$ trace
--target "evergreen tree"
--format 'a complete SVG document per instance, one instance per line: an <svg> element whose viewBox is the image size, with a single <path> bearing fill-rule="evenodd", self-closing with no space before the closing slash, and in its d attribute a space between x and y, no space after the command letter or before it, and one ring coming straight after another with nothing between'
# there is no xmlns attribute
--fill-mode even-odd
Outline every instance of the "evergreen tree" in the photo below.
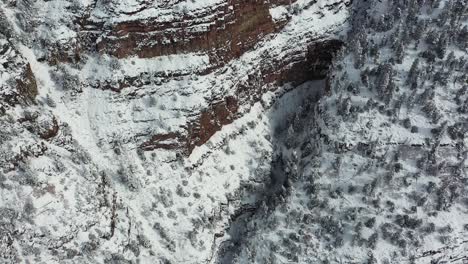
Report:
<svg viewBox="0 0 468 264"><path fill-rule="evenodd" d="M436 47L436 53L438 57L438 58L443 59L445 55L447 49L448 39L446 34L442 33L438 40Z"/></svg>
<svg viewBox="0 0 468 264"><path fill-rule="evenodd" d="M413 63L410 69L406 82L406 84L410 84L413 89L417 88L420 73L419 70L419 60L420 59L416 58Z"/></svg>
<svg viewBox="0 0 468 264"><path fill-rule="evenodd" d="M397 64L401 64L403 62L404 54L404 47L402 43L400 42L396 45L395 56L395 60Z"/></svg>

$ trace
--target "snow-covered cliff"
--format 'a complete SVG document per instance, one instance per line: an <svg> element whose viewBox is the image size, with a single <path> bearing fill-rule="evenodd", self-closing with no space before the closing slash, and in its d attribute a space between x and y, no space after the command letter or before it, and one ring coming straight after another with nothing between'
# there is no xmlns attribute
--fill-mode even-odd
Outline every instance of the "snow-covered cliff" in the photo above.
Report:
<svg viewBox="0 0 468 264"><path fill-rule="evenodd" d="M0 214L0 263L375 263L429 263L433 261L466 262L468 247L467 135L468 131L467 50L468 36L467 3L463 0L429 1L299 0L295 1L197 0L116 1L110 0L3 0L0 4Z"/></svg>

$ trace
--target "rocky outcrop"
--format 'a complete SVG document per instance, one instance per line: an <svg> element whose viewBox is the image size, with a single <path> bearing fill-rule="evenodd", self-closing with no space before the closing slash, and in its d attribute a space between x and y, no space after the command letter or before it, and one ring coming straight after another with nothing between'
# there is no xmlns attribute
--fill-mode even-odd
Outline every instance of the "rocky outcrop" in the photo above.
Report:
<svg viewBox="0 0 468 264"><path fill-rule="evenodd" d="M98 37L95 33L107 22L92 16L84 25L84 36L90 36L91 39L96 38L96 47L99 52L122 58L136 55L141 58L149 58L164 55L194 52L202 52L209 53L218 63L225 62L242 54L254 45L267 34L278 30L282 25L275 24L270 15L269 10L273 5L290 3L295 1L233 0L227 0L206 8L191 10L185 8L170 16L161 11L163 17L149 17L139 18L139 14L151 7L143 7L130 16L121 14L124 18L120 21L112 24L104 31L104 35Z"/></svg>
<svg viewBox="0 0 468 264"><path fill-rule="evenodd" d="M24 99L30 102L34 101L34 100L38 93L38 91L35 77L33 73L29 64L28 62L23 68L23 72L18 79L16 79L17 86L17 90L20 96Z"/></svg>
<svg viewBox="0 0 468 264"><path fill-rule="evenodd" d="M214 104L209 108L202 111L195 121L189 124L187 131L188 136L186 149L190 154L195 146L202 146L215 133L221 129L223 125L226 125L232 122L237 115L238 104L251 105L259 100L265 91L274 86L272 84L280 86L286 83L290 83L296 86L306 81L326 78L326 74L334 53L344 44L338 40L319 40L307 46L307 52L302 54L296 54L296 56L290 56L288 60L275 64L264 63L265 68L259 69L259 72L248 76L248 81L238 86L232 88L236 89L237 98L231 97L227 97L222 101Z"/></svg>
<svg viewBox="0 0 468 264"><path fill-rule="evenodd" d="M194 122L190 123L187 128L186 150L190 153L197 146L203 145L213 135L225 125L229 124L236 118L239 105L239 101L233 97L227 97L221 101L213 104L207 109L202 111Z"/></svg>
<svg viewBox="0 0 468 264"><path fill-rule="evenodd" d="M158 3L140 1L136 10L123 10L119 8L120 2L110 0L104 4L97 1L91 1L86 6L73 6L66 9L74 23L72 38L60 38L59 41L44 40L48 54L40 54L39 60L47 60L49 64L55 65L61 63L78 63L87 53L96 51L120 58L135 56L142 58L150 58L166 55L199 52L209 54L215 64L219 65L239 56L252 47L265 36L270 33L279 31L291 16L289 14L280 20L273 19L270 13L271 7L284 6L291 12L295 0L219 0L209 4L183 3L187 1L169 1ZM314 5L318 1L311 1L308 6Z"/></svg>
<svg viewBox="0 0 468 264"><path fill-rule="evenodd" d="M179 142L182 137L179 134L175 133L170 133L166 134L160 134L152 136L151 139L145 142L141 145L141 149L148 151L156 149L165 149L169 150L176 149L181 147L180 142Z"/></svg>
<svg viewBox="0 0 468 264"><path fill-rule="evenodd" d="M165 134L158 134L151 137L151 139L143 143L140 148L146 151L149 151L157 149L179 150L189 155L195 147L203 145L213 135L225 125L229 124L237 117L238 103L239 103L237 99L233 97L227 97L221 101L213 103L208 109L203 110L197 114L195 120L187 124L186 130L186 134L171 133Z"/></svg>
<svg viewBox="0 0 468 264"><path fill-rule="evenodd" d="M56 118L52 113L48 111L40 112L31 112L27 111L22 115L24 116L16 120L23 125L27 130L45 140L50 139L56 136L59 130L59 126L58 122Z"/></svg>
<svg viewBox="0 0 468 264"><path fill-rule="evenodd" d="M210 138L225 125L230 124L234 120L241 115L238 111L240 105L248 106L260 100L261 96L268 90L285 84L290 83L296 86L306 81L322 79L326 78L327 71L335 52L342 47L343 43L341 41L333 39L320 39L314 41L308 46L306 51L301 53L290 53L285 59L271 63L274 58L265 58L265 63L260 64L261 68L247 76L247 81L240 83L232 88L237 97L229 96L222 99L214 100L212 104L207 108L195 114L193 120L188 123L186 127L186 133L183 135L171 133L154 135L149 141L144 142L141 146L143 150L153 150L157 148L172 149L178 149L189 155L196 146L200 146L207 142ZM172 140L170 144L159 142L168 139Z"/></svg>
<svg viewBox="0 0 468 264"><path fill-rule="evenodd" d="M36 80L30 66L14 47L6 38L6 37L0 34L0 70L1 74L0 79L0 94L3 101L10 105L14 105L20 103L24 103L28 104L33 102L38 92Z"/></svg>

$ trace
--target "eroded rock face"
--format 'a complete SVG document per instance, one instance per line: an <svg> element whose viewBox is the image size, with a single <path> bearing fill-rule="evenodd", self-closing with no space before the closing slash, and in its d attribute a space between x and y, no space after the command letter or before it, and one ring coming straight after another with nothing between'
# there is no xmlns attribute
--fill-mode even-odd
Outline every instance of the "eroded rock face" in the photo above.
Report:
<svg viewBox="0 0 468 264"><path fill-rule="evenodd" d="M59 130L59 126L58 122L56 118L52 113L48 111L42 112L26 112L23 117L19 118L17 121L20 123L28 130L32 133L38 136L42 139L47 140L52 138L56 136Z"/></svg>
<svg viewBox="0 0 468 264"><path fill-rule="evenodd" d="M211 105L209 108L202 111L195 121L188 123L186 143L186 150L189 154L196 146L201 146L209 140L211 136L221 129L225 125L229 124L236 118L239 105L239 101L234 97L226 97L223 101L217 102Z"/></svg>
<svg viewBox="0 0 468 264"><path fill-rule="evenodd" d="M259 69L247 76L247 82L232 87L236 96L229 96L221 100L214 101L209 107L200 111L193 120L188 123L185 132L177 135L173 133L156 135L146 142L141 145L144 150L153 150L156 148L162 148L179 149L186 153L190 154L195 147L203 145L213 135L225 125L232 123L233 120L240 115L238 112L239 104L245 105L251 105L260 100L263 93L276 87L287 83L291 83L296 86L306 81L324 79L332 59L335 52L342 47L343 43L339 40L321 39L311 43L307 48L306 52L298 54L290 54L287 59L277 63L266 63L261 65ZM171 138L173 142L169 144L162 144L157 142Z"/></svg>
<svg viewBox="0 0 468 264"><path fill-rule="evenodd" d="M237 109L248 107L259 100L265 92L275 90L277 86L290 82L296 85L308 80L324 78L333 53L343 44L329 37L327 31L338 25L333 22L321 29L308 29L306 25L324 16L324 11L336 14L347 7L350 1L345 0L322 3L312 2L293 5L296 1L234 0L217 0L212 2L170 1L156 2L134 1L124 4L119 1L97 2L67 7L66 11L73 19L74 26L66 38L62 37L48 47L50 54L44 57L38 55L38 60L46 59L50 64L65 69L61 64L82 66L86 62L82 75L62 74L62 79L73 80L72 88L79 92L88 89L108 90L121 93L118 100L131 100L151 95L156 97L180 91L187 101L192 93L196 93L206 101L196 106L184 105L177 107L191 114L183 115L179 127L160 133L157 129L153 132L134 131L142 149L151 150L158 148L179 150L190 154L194 147L202 145L216 132L242 114ZM182 65L190 63L193 56L203 57L203 63L194 67ZM90 73L85 67L98 63L98 67L91 70L97 72L106 69L106 74ZM301 9L309 13L303 21L298 20ZM182 53L188 56L171 63L171 56L180 57ZM212 91L211 86L224 86L222 91ZM228 105L226 101L237 101L236 106ZM175 64L167 68L159 66L166 63ZM247 73L240 64L248 64ZM101 57L112 58L102 63ZM58 79L62 86L70 86ZM91 64L89 58L97 56ZM22 82L21 87L30 87ZM167 90L162 95L158 90Z"/></svg>
<svg viewBox="0 0 468 264"><path fill-rule="evenodd" d="M116 21L109 21L100 13L96 12L83 22L83 28L82 37L94 40L98 51L105 54L110 54L119 58L123 58L136 55L141 58L148 58L165 55L193 52L200 52L209 53L212 58L217 60L217 63L226 62L233 58L238 57L269 33L279 30L285 23L275 23L270 14L269 9L274 6L288 3L292 3L296 1L234 0L219 0L208 6L204 4L181 5L177 3L161 5L157 9L151 4L141 4L134 12L114 11L109 14ZM153 10L154 14L149 13Z"/></svg>
<svg viewBox="0 0 468 264"><path fill-rule="evenodd" d="M34 100L38 93L36 81L34 74L31 69L29 63L23 67L23 71L19 78L16 79L17 85L17 90L20 96L29 101L34 101Z"/></svg>
<svg viewBox="0 0 468 264"><path fill-rule="evenodd" d="M97 48L99 52L111 54L120 58L135 55L146 58L172 54L192 52L213 52L212 56L216 56L224 61L240 55L267 34L273 32L275 28L268 11L268 5L262 1L230 1L221 3L215 7L198 10L192 14L185 14L170 21L163 22L147 20L125 21L113 26L97 44Z"/></svg>
<svg viewBox="0 0 468 264"><path fill-rule="evenodd" d="M191 153L194 147L202 145L216 132L241 114L237 113L239 107L251 105L259 100L264 92L274 90L276 86L291 82L297 85L308 80L324 78L333 53L343 44L321 33L316 36L309 34L296 36L273 48L266 47L248 55L256 58L252 61L240 58L253 49L254 45L261 46L273 45L274 33L283 29L299 10L299 6L288 6L296 1L269 1L219 0L209 4L178 1L155 3L136 2L131 8L123 8L119 2L110 1L108 7L98 3L87 7L87 12L79 19L81 44L88 52L93 50L125 60L135 58L152 60L182 54L197 54L208 57L207 63L197 68L189 68L178 70L167 70L154 67L133 74L130 70L123 75L113 74L90 83L85 81L84 85L99 89L123 92L133 97L140 97L144 94L153 93L147 90L148 86L159 86L164 87L173 82L187 83L186 78L204 78L209 85L223 85L215 79L229 79L233 84L220 94L203 95L206 100L206 105L199 108L186 108L191 113L176 131L171 130L163 133L152 133L148 138L141 138L141 148L150 151L156 148L177 149L185 153ZM339 12L348 5L350 1L335 1L317 9L316 14L317 18L323 17L323 11ZM236 70L233 74L222 74L234 66L229 64L237 57L243 63L253 64L248 73ZM226 105L227 97L239 102L236 107ZM316 2L310 2L300 7L306 9L314 9ZM74 50L69 52L72 61L78 57ZM224 109L230 109L229 119L225 117ZM188 84L180 84L183 91ZM189 63L188 59L177 63ZM188 86L196 86L190 80ZM302 23L296 22L299 29ZM64 58L60 54L59 61Z"/></svg>
<svg viewBox="0 0 468 264"><path fill-rule="evenodd" d="M35 77L28 62L24 59L14 47L12 43L7 40L6 37L0 34L0 70L1 74L0 79L0 88L1 100L10 105L13 105L19 103L32 103L38 93L36 81Z"/></svg>

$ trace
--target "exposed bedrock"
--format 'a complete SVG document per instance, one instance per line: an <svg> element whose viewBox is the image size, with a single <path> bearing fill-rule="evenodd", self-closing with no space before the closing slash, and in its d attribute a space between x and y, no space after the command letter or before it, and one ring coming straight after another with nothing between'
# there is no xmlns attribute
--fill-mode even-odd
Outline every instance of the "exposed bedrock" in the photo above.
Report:
<svg viewBox="0 0 468 264"><path fill-rule="evenodd" d="M34 102L36 96L38 92L35 76L31 69L30 65L19 53L14 47L14 46L5 36L0 33L0 73L2 73L0 77L0 91L1 99L10 105L14 105L18 103L24 103L28 104Z"/></svg>
<svg viewBox="0 0 468 264"><path fill-rule="evenodd" d="M235 119L242 114L237 111L242 106L248 106L259 101L262 95L267 91L273 89L286 83L290 83L295 86L310 80L326 79L326 74L334 53L344 44L341 41L333 39L321 39L313 42L307 47L307 51L299 54L288 54L287 60L273 62L268 60L260 65L256 72L249 75L246 82L240 83L233 88L235 96L230 96L213 100L209 107L194 114L194 118L186 126L186 134L177 134L155 135L148 141L144 142L141 146L144 150L152 150L157 148L174 149L179 149L188 154L190 154L195 147L203 145L213 135L225 125L232 123ZM171 138L171 143L165 143L163 142Z"/></svg>
<svg viewBox="0 0 468 264"><path fill-rule="evenodd" d="M201 8L191 13L181 9L179 15L166 18L138 18L139 13L145 9L144 7L134 13L131 19L127 19L108 25L104 21L91 18L83 22L83 36L92 39L96 39L96 47L99 52L113 55L120 58L136 55L142 58L149 58L164 55L192 52L207 52L220 63L228 61L233 58L238 57L248 49L252 48L255 44L266 35L280 29L285 23L275 22L270 15L269 8L274 5L285 4L296 1L232 0L227 0L206 8ZM94 35L105 23L106 27L103 36Z"/></svg>

